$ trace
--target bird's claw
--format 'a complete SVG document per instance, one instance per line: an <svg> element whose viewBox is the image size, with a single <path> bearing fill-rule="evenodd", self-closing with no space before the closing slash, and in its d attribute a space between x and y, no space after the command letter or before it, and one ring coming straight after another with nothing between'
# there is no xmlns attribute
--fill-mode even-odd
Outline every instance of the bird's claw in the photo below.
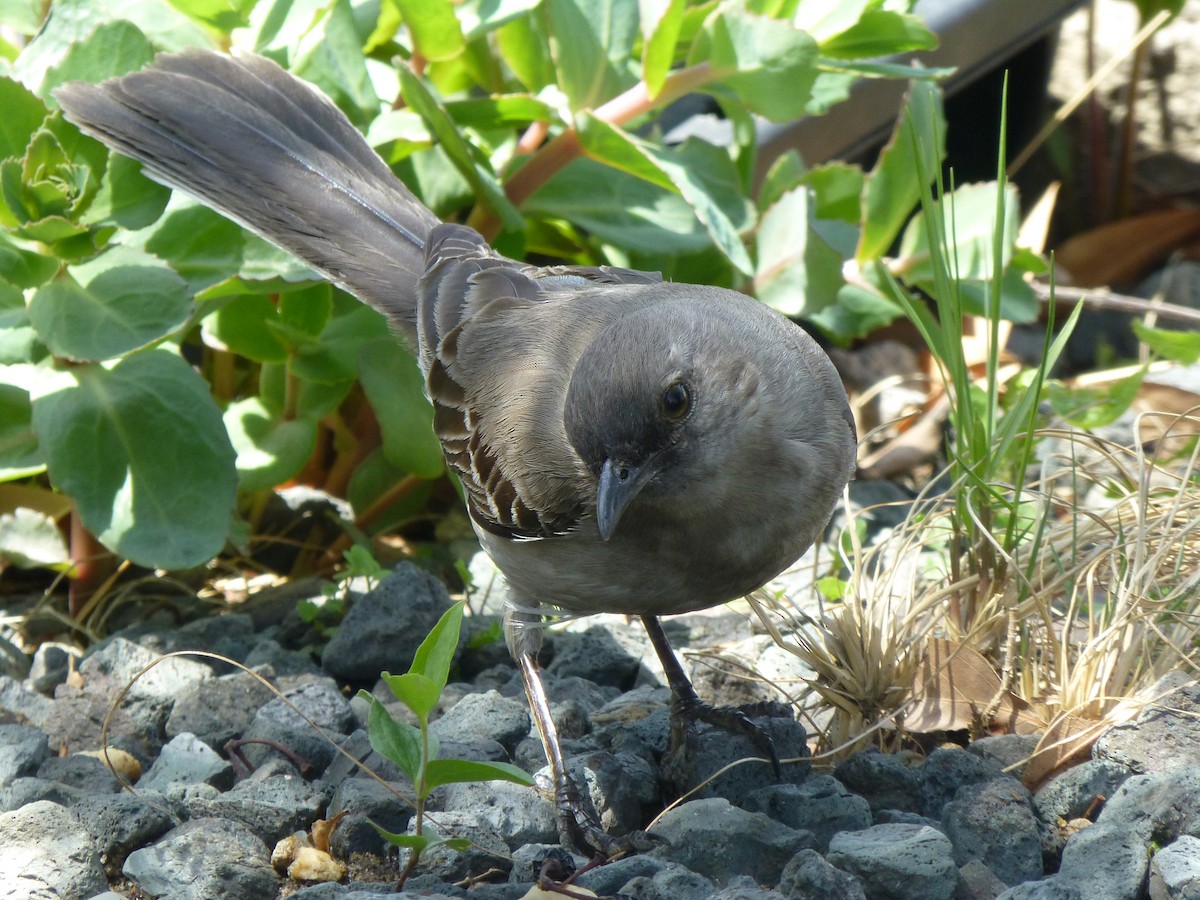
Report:
<svg viewBox="0 0 1200 900"><path fill-rule="evenodd" d="M694 697L673 698L671 713L671 749L683 746L683 730L689 722L703 722L729 732L745 734L770 762L777 778L781 773L781 765L771 734L760 725L753 721L744 709L730 706L713 706ZM774 704L765 704L761 710L755 708L750 711L763 715L774 715Z"/></svg>

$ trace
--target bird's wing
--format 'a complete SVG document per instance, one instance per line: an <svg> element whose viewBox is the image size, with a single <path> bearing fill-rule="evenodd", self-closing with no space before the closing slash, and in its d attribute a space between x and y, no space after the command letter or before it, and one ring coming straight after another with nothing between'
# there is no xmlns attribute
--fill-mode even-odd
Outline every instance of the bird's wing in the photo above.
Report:
<svg viewBox="0 0 1200 900"><path fill-rule="evenodd" d="M513 539L545 538L569 532L595 506L595 480L566 438L563 408L575 362L602 328L639 300L638 286L658 283L657 275L605 267L533 267L497 256L476 232L462 226L446 225L433 230L427 246L427 269L418 291L418 326L421 364L435 411L434 426L448 462L463 483L472 517L484 530Z"/></svg>

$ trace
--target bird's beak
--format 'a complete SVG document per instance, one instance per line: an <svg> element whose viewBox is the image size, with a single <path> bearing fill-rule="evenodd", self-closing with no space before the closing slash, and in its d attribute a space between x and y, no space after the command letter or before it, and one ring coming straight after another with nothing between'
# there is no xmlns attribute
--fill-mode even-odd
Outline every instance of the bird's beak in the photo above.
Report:
<svg viewBox="0 0 1200 900"><path fill-rule="evenodd" d="M657 472L659 467L656 459L652 457L637 465L615 462L610 459L605 461L600 471L597 501L597 523L601 539L606 541L610 538L627 506Z"/></svg>

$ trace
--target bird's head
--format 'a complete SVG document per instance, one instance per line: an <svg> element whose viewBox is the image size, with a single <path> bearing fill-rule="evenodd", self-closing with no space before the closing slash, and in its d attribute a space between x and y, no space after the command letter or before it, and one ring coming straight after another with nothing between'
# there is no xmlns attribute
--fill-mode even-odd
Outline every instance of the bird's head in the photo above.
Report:
<svg viewBox="0 0 1200 900"><path fill-rule="evenodd" d="M601 539L608 540L631 505L689 492L728 453L734 452L737 430L730 421L751 416L758 379L740 343L720 338L721 320L699 316L685 304L663 304L623 317L603 330L581 358L571 380L564 412L567 437L597 480L596 517Z"/></svg>

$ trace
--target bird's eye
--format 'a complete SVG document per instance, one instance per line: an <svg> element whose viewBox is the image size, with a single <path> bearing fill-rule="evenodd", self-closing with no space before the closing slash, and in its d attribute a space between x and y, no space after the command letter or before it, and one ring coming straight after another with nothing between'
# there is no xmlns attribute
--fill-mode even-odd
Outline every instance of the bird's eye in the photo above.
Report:
<svg viewBox="0 0 1200 900"><path fill-rule="evenodd" d="M682 419L689 411L691 400L690 393L684 382L676 381L666 388L662 397L662 407L668 417L674 419Z"/></svg>

